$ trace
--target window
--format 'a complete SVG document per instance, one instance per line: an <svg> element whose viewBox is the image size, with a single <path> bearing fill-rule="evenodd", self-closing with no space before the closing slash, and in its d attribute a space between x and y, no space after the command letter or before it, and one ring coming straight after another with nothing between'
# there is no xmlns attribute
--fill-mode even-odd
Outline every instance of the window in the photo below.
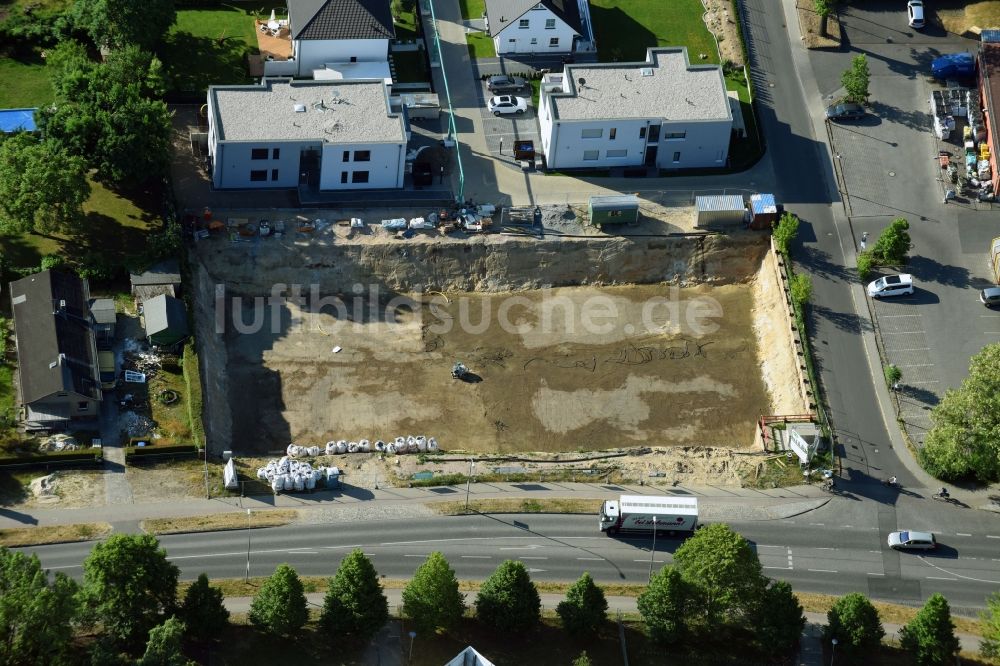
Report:
<svg viewBox="0 0 1000 666"><path fill-rule="evenodd" d="M627 156L627 149L615 149L613 150L607 150L606 155L609 158L623 158Z"/></svg>
<svg viewBox="0 0 1000 666"><path fill-rule="evenodd" d="M279 170L277 169L272 169L271 172L271 180L273 181L277 181L279 177Z"/></svg>
<svg viewBox="0 0 1000 666"><path fill-rule="evenodd" d="M268 149L264 148L256 148L251 150L251 160L267 160L269 153Z"/></svg>
<svg viewBox="0 0 1000 666"><path fill-rule="evenodd" d="M346 172L341 172L341 180L340 182L345 185L348 181L348 173Z"/></svg>
<svg viewBox="0 0 1000 666"><path fill-rule="evenodd" d="M369 183L369 171L356 171L352 173L352 183Z"/></svg>
<svg viewBox="0 0 1000 666"><path fill-rule="evenodd" d="M601 138L603 134L603 128L597 128L595 129L583 129L581 133L581 138L585 139L592 138Z"/></svg>
<svg viewBox="0 0 1000 666"><path fill-rule="evenodd" d="M530 24L530 23L529 19L520 19L519 22L519 29L528 29Z"/></svg>
<svg viewBox="0 0 1000 666"><path fill-rule="evenodd" d="M350 57L350 63L354 63L358 62L357 57L355 56Z"/></svg>
<svg viewBox="0 0 1000 666"><path fill-rule="evenodd" d="M81 401L79 402L78 403L78 411L88 411L89 409L89 403L85 401Z"/></svg>
<svg viewBox="0 0 1000 666"><path fill-rule="evenodd" d="M513 38L512 38L507 41L512 44L516 44L517 40Z"/></svg>
<svg viewBox="0 0 1000 666"><path fill-rule="evenodd" d="M639 134L639 138L642 139L646 138L647 127L641 127L640 130Z"/></svg>
<svg viewBox="0 0 1000 666"><path fill-rule="evenodd" d="M546 19L545 24L545 29L550 30L555 29L555 20L554 18L552 19Z"/></svg>
<svg viewBox="0 0 1000 666"><path fill-rule="evenodd" d="M344 152L343 150L342 161L345 162L349 162L350 160L350 151L345 150Z"/></svg>
<svg viewBox="0 0 1000 666"><path fill-rule="evenodd" d="M557 47L559 44L559 38L550 38L549 42L549 46L552 47Z"/></svg>
<svg viewBox="0 0 1000 666"><path fill-rule="evenodd" d="M537 45L538 42L536 37L532 37L530 40L530 44L533 45Z"/></svg>
<svg viewBox="0 0 1000 666"><path fill-rule="evenodd" d="M355 151L354 156L354 162L365 162L370 161L370 151L366 150L362 151Z"/></svg>
<svg viewBox="0 0 1000 666"><path fill-rule="evenodd" d="M616 138L616 128L610 128L609 133L609 139L611 140L615 140Z"/></svg>
<svg viewBox="0 0 1000 666"><path fill-rule="evenodd" d="M648 139L650 143L659 141L661 125L651 125L649 126Z"/></svg>
<svg viewBox="0 0 1000 666"><path fill-rule="evenodd" d="M272 151L272 160L276 160L280 159L280 149L275 147Z"/></svg>
<svg viewBox="0 0 1000 666"><path fill-rule="evenodd" d="M583 152L583 161L595 161L599 159L599 150L588 150Z"/></svg>
<svg viewBox="0 0 1000 666"><path fill-rule="evenodd" d="M675 163L679 163L680 162L681 154L680 152L674 152L673 155L673 160L671 160Z"/></svg>
<svg viewBox="0 0 1000 666"><path fill-rule="evenodd" d="M250 173L250 182L263 182L267 181L267 170L252 170Z"/></svg>
<svg viewBox="0 0 1000 666"><path fill-rule="evenodd" d="M686 137L686 131L679 132L668 132L664 134L664 140L669 140L674 139L672 140L685 139Z"/></svg>

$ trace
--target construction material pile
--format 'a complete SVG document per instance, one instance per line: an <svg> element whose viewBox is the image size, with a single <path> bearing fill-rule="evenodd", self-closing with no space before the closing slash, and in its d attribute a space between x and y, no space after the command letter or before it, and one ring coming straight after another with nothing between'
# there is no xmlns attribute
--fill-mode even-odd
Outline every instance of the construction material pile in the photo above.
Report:
<svg viewBox="0 0 1000 666"><path fill-rule="evenodd" d="M274 492L294 492L311 491L316 488L317 483L326 483L332 478L339 477L340 473L339 469L335 467L315 467L304 461L293 460L286 456L279 459L272 460L257 470L257 477L268 482Z"/></svg>
<svg viewBox="0 0 1000 666"><path fill-rule="evenodd" d="M289 458L315 457L322 454L329 455L336 455L348 453L366 453L373 452L392 454L435 452L439 450L439 445L435 437L416 436L398 437L388 442L377 439L374 443L367 439L361 439L357 441L340 440L327 442L325 448L314 446L301 446L290 444L285 451Z"/></svg>

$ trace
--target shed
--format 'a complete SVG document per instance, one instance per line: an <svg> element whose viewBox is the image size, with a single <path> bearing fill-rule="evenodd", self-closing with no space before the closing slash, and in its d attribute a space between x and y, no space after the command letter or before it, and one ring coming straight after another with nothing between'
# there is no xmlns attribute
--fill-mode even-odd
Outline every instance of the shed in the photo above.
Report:
<svg viewBox="0 0 1000 666"><path fill-rule="evenodd" d="M171 346L187 337L189 333L185 306L182 301L173 297L161 294L144 302L143 309L146 334L150 344L160 346Z"/></svg>
<svg viewBox="0 0 1000 666"><path fill-rule="evenodd" d="M138 301L144 302L158 295L164 294L176 298L178 289L181 283L179 264L177 260L167 260L150 267L146 272L130 275L132 292Z"/></svg>
<svg viewBox="0 0 1000 666"><path fill-rule="evenodd" d="M590 223L596 226L601 226L605 224L635 223L638 219L639 205L639 198L634 195L611 195L607 196L590 196L588 208Z"/></svg>
<svg viewBox="0 0 1000 666"><path fill-rule="evenodd" d="M92 325L98 345L110 344L114 340L116 320L116 310L114 300L109 298L102 298L98 299L91 299L89 307L92 321Z"/></svg>
<svg viewBox="0 0 1000 666"><path fill-rule="evenodd" d="M728 226L742 224L747 213L745 203L741 195L710 195L710 196L696 196L696 226L700 228L708 226Z"/></svg>
<svg viewBox="0 0 1000 666"><path fill-rule="evenodd" d="M754 229L770 229L774 223L778 218L778 208L773 194L755 194L750 196L750 209L751 217L750 226Z"/></svg>

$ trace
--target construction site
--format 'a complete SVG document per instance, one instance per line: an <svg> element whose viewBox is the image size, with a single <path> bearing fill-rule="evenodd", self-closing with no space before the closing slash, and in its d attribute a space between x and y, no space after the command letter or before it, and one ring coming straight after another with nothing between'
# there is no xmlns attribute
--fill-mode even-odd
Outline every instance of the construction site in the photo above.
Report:
<svg viewBox="0 0 1000 666"><path fill-rule="evenodd" d="M205 425L212 451L249 456L282 450L290 443L312 446L335 440L384 440L411 435L435 437L443 452L501 453L590 451L634 447L701 447L750 452L761 414L801 414L809 411L784 293L768 234L736 228L725 233L704 233L690 225L690 209L644 210L640 224L610 233L597 232L563 206L543 211L545 233L440 234L433 231L402 238L379 229L377 219L399 217L399 211L329 211L324 219L335 220L360 215L377 222L360 229L329 223L248 241L229 233L202 237L193 249L192 273L205 393Z"/></svg>

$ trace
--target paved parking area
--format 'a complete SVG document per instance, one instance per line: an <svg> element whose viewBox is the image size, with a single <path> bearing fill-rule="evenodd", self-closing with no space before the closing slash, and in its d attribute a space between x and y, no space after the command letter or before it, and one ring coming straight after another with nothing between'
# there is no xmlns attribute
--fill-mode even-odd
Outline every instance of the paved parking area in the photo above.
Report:
<svg viewBox="0 0 1000 666"><path fill-rule="evenodd" d="M491 94L487 89L484 81L480 86L480 109L484 135L491 156L500 158L505 157L512 162L512 153L514 142L518 140L531 140L535 142L536 150L541 151L540 138L536 110L531 104L530 93L519 95L528 99L528 109L524 114L495 116L489 111L486 105Z"/></svg>

